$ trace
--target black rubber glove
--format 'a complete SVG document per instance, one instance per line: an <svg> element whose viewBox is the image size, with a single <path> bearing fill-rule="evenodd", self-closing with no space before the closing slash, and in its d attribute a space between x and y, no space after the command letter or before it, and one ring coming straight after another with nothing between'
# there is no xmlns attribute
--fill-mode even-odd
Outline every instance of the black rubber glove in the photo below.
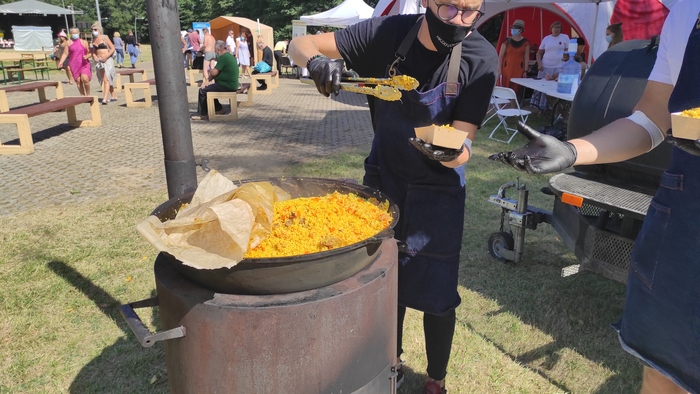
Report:
<svg viewBox="0 0 700 394"><path fill-rule="evenodd" d="M307 68L310 76L314 81L319 92L328 98L331 93L338 95L340 88L340 81L343 68L343 60L341 59L332 60L325 56L319 56L310 61Z"/></svg>
<svg viewBox="0 0 700 394"><path fill-rule="evenodd" d="M561 141L552 136L540 133L521 122L518 122L518 131L530 140L528 144L512 152L500 152L489 156L489 160L500 161L517 169L522 171L526 171L531 174L541 174L557 172L572 166L577 158L577 152L574 146L570 143Z"/></svg>
<svg viewBox="0 0 700 394"><path fill-rule="evenodd" d="M342 73L342 78L360 78L359 74L353 70L349 69L350 70L344 70Z"/></svg>
<svg viewBox="0 0 700 394"><path fill-rule="evenodd" d="M700 139L694 140L687 139L675 138L672 133L672 129L669 129L665 141L673 145L686 152L696 156L700 156Z"/></svg>
<svg viewBox="0 0 700 394"><path fill-rule="evenodd" d="M464 150L464 145L459 149L444 148L440 147L436 147L429 143L424 142L421 138L409 138L409 142L417 149L426 156L431 159L443 162L448 162L454 160L462 154Z"/></svg>

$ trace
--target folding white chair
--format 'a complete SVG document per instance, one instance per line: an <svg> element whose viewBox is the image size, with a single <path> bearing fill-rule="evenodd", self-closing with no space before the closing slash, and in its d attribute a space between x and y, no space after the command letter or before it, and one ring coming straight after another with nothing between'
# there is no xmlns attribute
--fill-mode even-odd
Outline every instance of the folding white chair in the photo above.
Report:
<svg viewBox="0 0 700 394"><path fill-rule="evenodd" d="M497 98L492 95L490 101L487 113L488 117L482 122L482 126L485 124L495 116L496 116L498 110L506 108L510 101L511 100Z"/></svg>
<svg viewBox="0 0 700 394"><path fill-rule="evenodd" d="M515 102L516 108L500 108L495 111L500 121L498 125L494 128L489 136L490 139L493 139L501 142L510 143L517 133L518 133L517 128L508 127L507 118L512 117L516 117L524 123L526 123L527 119L531 113L530 111L522 110L519 105L516 93L511 88L500 87L496 86L493 91L493 97L499 99L504 99ZM504 129L507 139L502 139L494 138L494 134L502 125Z"/></svg>

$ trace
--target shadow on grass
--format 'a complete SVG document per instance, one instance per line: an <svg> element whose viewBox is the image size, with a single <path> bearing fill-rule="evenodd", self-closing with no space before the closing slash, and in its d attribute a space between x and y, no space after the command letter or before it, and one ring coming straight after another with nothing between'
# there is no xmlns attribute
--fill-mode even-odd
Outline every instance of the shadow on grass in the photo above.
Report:
<svg viewBox="0 0 700 394"><path fill-rule="evenodd" d="M69 389L71 393L146 393L167 393L167 376L165 367L163 350L158 346L147 349L143 349L120 314L119 309L121 303L101 287L96 285L72 267L61 261L50 261L47 267L88 298L124 332L125 336L118 339L115 343L104 347L101 353L81 369L73 381ZM130 371L141 371L144 370L152 371L150 381L142 381L134 380ZM152 326L159 327L158 316L156 312L153 316ZM154 290L150 296L155 296Z"/></svg>

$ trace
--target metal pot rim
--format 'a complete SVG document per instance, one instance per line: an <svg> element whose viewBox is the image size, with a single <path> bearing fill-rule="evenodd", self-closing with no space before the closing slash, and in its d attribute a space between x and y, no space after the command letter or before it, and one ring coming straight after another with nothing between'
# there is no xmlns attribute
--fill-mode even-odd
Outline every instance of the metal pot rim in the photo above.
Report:
<svg viewBox="0 0 700 394"><path fill-rule="evenodd" d="M319 185L325 184L352 190L363 198L373 197L383 202L389 201L389 212L392 218L389 226L373 236L350 245L326 251L301 255L272 258L254 258L244 259L231 269L236 267L256 265L284 265L323 259L349 252L375 243L380 243L384 240L393 237L394 233L393 229L399 220L399 210L397 205L380 191L366 186L342 180L324 178L302 177L280 177L276 178L259 178L232 182L238 186L245 183L266 181L285 189L281 185L289 183L299 184L312 183ZM160 216L168 212L176 212L182 204L190 201L194 194L194 189L179 196L174 197L156 207L151 214L156 216L162 221L170 218ZM198 268L205 271L210 269ZM180 203L177 207L173 205ZM329 189L329 193L334 192ZM220 268L210 270L220 270ZM172 259L176 259L169 255Z"/></svg>

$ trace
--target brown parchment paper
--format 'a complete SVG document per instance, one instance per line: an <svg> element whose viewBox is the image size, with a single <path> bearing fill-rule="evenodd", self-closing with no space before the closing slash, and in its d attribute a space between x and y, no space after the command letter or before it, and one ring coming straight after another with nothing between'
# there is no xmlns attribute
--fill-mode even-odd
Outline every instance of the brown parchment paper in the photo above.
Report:
<svg viewBox="0 0 700 394"><path fill-rule="evenodd" d="M199 269L231 268L241 261L249 245L254 247L270 234L273 220L273 205L274 201L290 199L289 194L267 182L250 182L237 187L227 178L216 171L210 171L200 183L190 203L180 209L175 219L162 222L153 214L136 226L137 231L159 251L169 253L184 264Z"/></svg>

